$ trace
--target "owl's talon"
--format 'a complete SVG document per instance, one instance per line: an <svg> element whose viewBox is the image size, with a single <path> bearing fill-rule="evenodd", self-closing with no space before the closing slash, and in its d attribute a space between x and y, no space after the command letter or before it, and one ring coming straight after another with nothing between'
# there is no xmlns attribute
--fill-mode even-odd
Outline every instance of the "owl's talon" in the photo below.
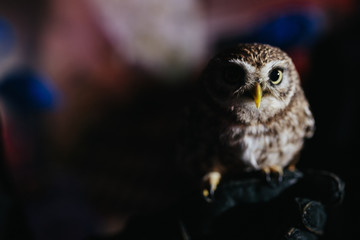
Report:
<svg viewBox="0 0 360 240"><path fill-rule="evenodd" d="M267 183L271 182L271 175L270 168L268 167L264 167L261 169L265 176L266 182L269 182Z"/></svg>
<svg viewBox="0 0 360 240"><path fill-rule="evenodd" d="M203 195L204 199L208 202L212 202L214 199L214 191L211 190L210 187L208 188L204 188L203 191Z"/></svg>
<svg viewBox="0 0 360 240"><path fill-rule="evenodd" d="M205 187L202 192L203 196L207 202L212 202L214 198L214 194L216 190L221 178L221 174L219 172L213 171L215 172L210 172L203 177L203 183L205 186Z"/></svg>
<svg viewBox="0 0 360 240"><path fill-rule="evenodd" d="M273 165L275 166L268 166L264 167L261 169L264 174L265 174L265 178L268 183L271 183L276 177L276 181L280 183L281 182L283 181L283 177L284 173L283 172L283 168L279 166Z"/></svg>
<svg viewBox="0 0 360 240"><path fill-rule="evenodd" d="M297 169L296 168L295 164L290 164L287 169L292 172L293 172Z"/></svg>

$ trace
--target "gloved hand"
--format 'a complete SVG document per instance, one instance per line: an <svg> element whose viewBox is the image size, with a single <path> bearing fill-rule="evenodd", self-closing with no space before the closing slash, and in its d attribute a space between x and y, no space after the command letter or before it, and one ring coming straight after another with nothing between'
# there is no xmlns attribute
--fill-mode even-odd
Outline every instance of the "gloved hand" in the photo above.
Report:
<svg viewBox="0 0 360 240"><path fill-rule="evenodd" d="M194 239L300 239L308 240L317 239L323 235L327 217L327 210L336 205L341 203L344 193L344 184L341 179L334 174L324 171L317 171L309 170L302 172L297 170L293 172L285 170L282 182L275 178L269 182L255 174L248 178L235 180L231 179L225 180L219 185L211 203L198 199L198 201L192 200L182 211L182 219L185 231L189 238Z"/></svg>
<svg viewBox="0 0 360 240"><path fill-rule="evenodd" d="M214 200L210 203L205 200L200 192L195 193L183 200L176 206L171 209L149 216L139 216L131 220L124 231L118 235L110 237L99 237L89 238L89 240L113 240L136 239L189 239L193 240L204 239L249 239L304 240L320 239L324 232L325 224L327 224L327 213L336 205L341 204L344 193L344 184L341 179L334 174L324 171L313 171L309 170L301 172L297 170L293 172L285 170L282 182L275 178L269 182L259 173L240 179L223 179L215 193Z"/></svg>

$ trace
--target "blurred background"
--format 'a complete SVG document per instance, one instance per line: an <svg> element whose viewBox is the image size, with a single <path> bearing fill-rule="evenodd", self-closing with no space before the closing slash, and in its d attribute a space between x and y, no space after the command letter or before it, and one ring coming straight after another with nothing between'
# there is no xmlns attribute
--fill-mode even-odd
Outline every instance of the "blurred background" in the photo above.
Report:
<svg viewBox="0 0 360 240"><path fill-rule="evenodd" d="M2 0L0 4L0 89L1 139L0 178L0 239L83 239L93 236L106 236L116 234L126 228L126 224L133 216L166 210L192 189L187 185L186 172L176 158L177 141L183 127L186 110L184 103L188 103L188 86L195 81L210 57L222 48L241 42L261 42L280 47L291 56L301 76L304 89L316 119L316 135L305 144L299 167L329 170L340 176L347 184L344 204L328 217L342 219L341 224L328 229L328 237L335 239L346 239L354 237L360 222L357 158L360 108L356 89L360 51L360 14L357 0L243 0L239 1L231 0L76 0Z"/></svg>

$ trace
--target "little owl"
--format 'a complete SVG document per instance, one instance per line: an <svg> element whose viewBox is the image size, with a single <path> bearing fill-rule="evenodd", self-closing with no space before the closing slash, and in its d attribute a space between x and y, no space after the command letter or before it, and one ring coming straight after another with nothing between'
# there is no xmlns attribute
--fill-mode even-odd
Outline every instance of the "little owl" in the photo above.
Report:
<svg viewBox="0 0 360 240"><path fill-rule="evenodd" d="M301 86L299 76L293 63L289 56L278 48L263 44L241 44L220 53L213 58L205 69L198 83L197 94L197 99L192 112L193 118L191 130L193 135L191 141L201 143L197 148L197 159L204 175L203 181L209 186L203 191L204 197L211 198L222 176L260 170L268 176L276 176L281 177L285 166L293 170L298 158L299 152L302 148L304 139L312 136L314 129L314 120Z"/></svg>

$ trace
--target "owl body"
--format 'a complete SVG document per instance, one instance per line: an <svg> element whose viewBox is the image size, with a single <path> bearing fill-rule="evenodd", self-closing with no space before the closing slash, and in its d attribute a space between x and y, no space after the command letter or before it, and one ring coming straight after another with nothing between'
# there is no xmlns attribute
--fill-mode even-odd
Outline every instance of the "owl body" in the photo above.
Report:
<svg viewBox="0 0 360 240"><path fill-rule="evenodd" d="M227 162L236 161L241 161L239 169L246 171L260 170L265 167L275 166L279 166L283 168L296 161L299 153L303 146L303 138L312 136L312 130L308 129L309 133L306 130L308 122L301 122L301 119L307 119L306 115L311 116L310 111L304 110L301 103L305 99L298 98L299 103L291 102L291 106L294 111L287 111L283 114L275 117L264 122L260 121L256 123L247 125L239 124L232 124L229 126L224 126L219 134L220 140L219 139L220 148L224 148L224 151L228 151L232 152L233 159L228 159ZM221 162L221 155L218 160Z"/></svg>
<svg viewBox="0 0 360 240"><path fill-rule="evenodd" d="M195 141L202 142L197 158L202 162L200 165L204 173L217 172L221 174L233 172L234 173L254 171L275 167L281 169L296 162L300 151L303 146L304 138L313 136L314 126L314 120L301 86L299 76L292 61L288 55L278 48L262 44L240 44L217 55L211 60L205 69L199 82L198 99L195 109L195 125L192 130L196 132Z"/></svg>

